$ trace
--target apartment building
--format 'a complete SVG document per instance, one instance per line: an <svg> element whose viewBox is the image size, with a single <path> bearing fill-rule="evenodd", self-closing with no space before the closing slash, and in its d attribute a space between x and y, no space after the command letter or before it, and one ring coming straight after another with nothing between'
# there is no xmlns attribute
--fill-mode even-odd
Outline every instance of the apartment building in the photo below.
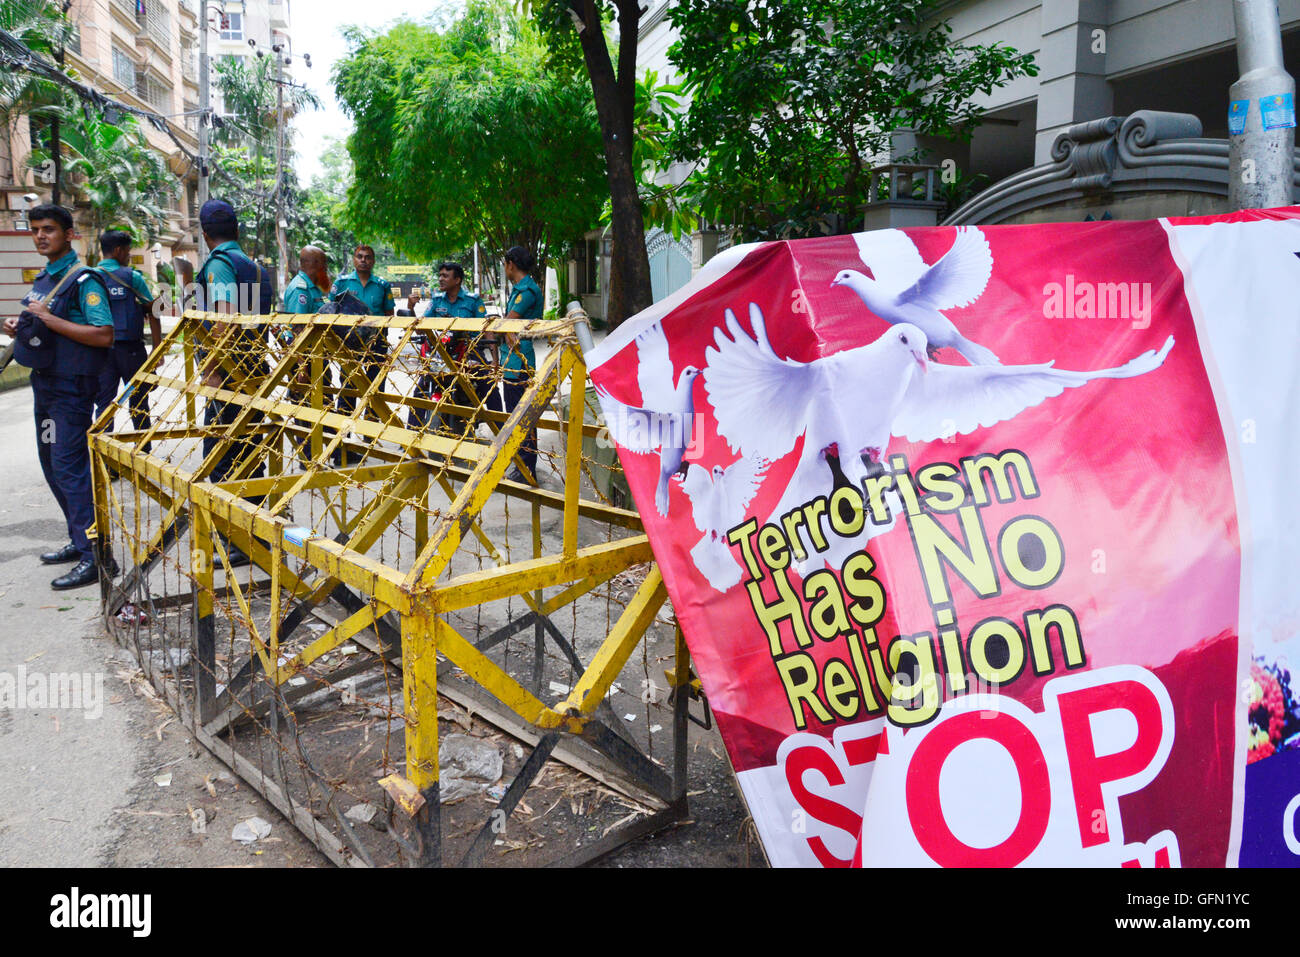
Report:
<svg viewBox="0 0 1300 957"><path fill-rule="evenodd" d="M65 55L65 67L84 83L121 102L168 117L175 140L146 122L139 125L149 144L163 158L178 181L178 191L157 250L138 264L151 276L156 262L169 262L175 256L194 258L197 248L195 199L198 173L186 152L197 154L199 81L196 52L198 40L197 2L189 0L72 0L68 14L76 29ZM49 190L21 162L30 149L30 132L25 122L10 129L10 155L15 159L1 188L6 195L7 227L20 226L27 203L23 197L34 193L43 197ZM82 251L95 237L82 235Z"/></svg>
<svg viewBox="0 0 1300 957"><path fill-rule="evenodd" d="M210 15L213 19L213 30L209 38L209 53L214 69L212 100L215 109L220 113L226 112L215 82L215 66L223 57L243 61L256 56L257 49L267 53L275 44L288 44L287 53L294 53L289 33L290 19L290 1L285 0L209 0ZM286 73L291 72L290 66L285 65Z"/></svg>

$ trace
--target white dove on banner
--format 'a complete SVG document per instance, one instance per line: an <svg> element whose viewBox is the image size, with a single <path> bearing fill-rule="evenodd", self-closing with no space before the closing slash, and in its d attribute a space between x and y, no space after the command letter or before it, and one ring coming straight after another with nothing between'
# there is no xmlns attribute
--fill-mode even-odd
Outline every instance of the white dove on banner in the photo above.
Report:
<svg viewBox="0 0 1300 957"><path fill-rule="evenodd" d="M769 343L761 310L750 304L751 338L728 309L725 330L715 329L715 345L706 349L705 388L716 415L718 431L733 450L772 462L791 452L801 434L805 442L790 485L772 514L779 515L832 491L837 479L826 459L837 455L843 482L859 487L870 471L863 456L875 463L883 460L891 435L914 441L929 441L1005 421L1053 396L1098 378L1129 378L1158 369L1174 344L1171 336L1159 351L1150 350L1116 368L1087 372L1057 370L1050 363L1012 366L952 366L928 362L925 332L908 323L899 324L870 344L846 350L806 363L777 356ZM865 538L893 527L873 527L868 520ZM837 547L833 555L848 553Z"/></svg>
<svg viewBox="0 0 1300 957"><path fill-rule="evenodd" d="M615 440L628 451L639 454L660 453L660 471L655 500L660 515L668 515L670 477L681 469L685 451L691 445L694 414L692 387L701 370L687 365L675 382L667 341L660 324L656 323L637 335L638 369L637 377L642 398L640 407L628 406L614 398L599 385L596 389L608 427Z"/></svg>
<svg viewBox="0 0 1300 957"><path fill-rule="evenodd" d="M870 268L873 278L851 268L840 271L830 285L843 285L852 290L873 313L893 325L908 322L926 333L931 359L939 348L952 347L974 365L999 365L999 359L992 351L964 337L941 310L969 305L983 294L992 273L993 257L983 232L973 227L958 227L954 241L948 252L930 267L925 264L911 239L899 230L891 229L854 234L861 260Z"/></svg>
<svg viewBox="0 0 1300 957"><path fill-rule="evenodd" d="M726 539L728 530L743 522L746 509L759 488L768 463L744 457L726 467L715 466L710 470L697 465L688 469L681 485L691 502L693 519L698 530L705 533L690 552L695 566L716 591L725 591L740 581L743 571Z"/></svg>

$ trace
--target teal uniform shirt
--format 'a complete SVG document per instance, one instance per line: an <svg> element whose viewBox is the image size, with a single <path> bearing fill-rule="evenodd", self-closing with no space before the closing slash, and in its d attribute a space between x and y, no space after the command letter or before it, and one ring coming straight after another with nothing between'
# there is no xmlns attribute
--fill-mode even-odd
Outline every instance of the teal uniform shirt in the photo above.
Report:
<svg viewBox="0 0 1300 957"><path fill-rule="evenodd" d="M233 266L226 258L216 256L221 252L234 252L242 254L242 249L237 241L222 242L212 250L203 275L198 280L207 286L212 300L206 305L210 311L214 303L234 303L238 307L238 298L237 277Z"/></svg>
<svg viewBox="0 0 1300 957"><path fill-rule="evenodd" d="M467 318L486 317L485 306L480 298L461 290L453 303L445 294L439 293L433 297L423 316L428 317L442 317Z"/></svg>
<svg viewBox="0 0 1300 957"><path fill-rule="evenodd" d="M365 303L371 315L392 316L395 306L391 284L386 280L372 274L369 281L363 286L354 270L337 278L331 287L330 296L336 296L346 291L351 292Z"/></svg>
<svg viewBox="0 0 1300 957"><path fill-rule="evenodd" d="M514 287L506 308L506 313L515 312L524 320L534 320L543 318L544 305L541 291L531 276L525 275ZM513 350L504 340L499 347L501 364L506 379L515 380L525 377L536 368L535 352L531 339L521 338Z"/></svg>
<svg viewBox="0 0 1300 957"><path fill-rule="evenodd" d="M284 312L295 314L315 314L319 312L325 297L314 281L300 270L286 287L283 297Z"/></svg>
<svg viewBox="0 0 1300 957"><path fill-rule="evenodd" d="M453 303L441 292L434 296L422 317L479 318L486 318L486 307L480 298L466 292L462 289ZM453 342L457 346L451 350L455 357L478 336L464 332L453 333ZM487 358L477 351L473 357L461 356L459 358L472 358L480 362L486 362Z"/></svg>
<svg viewBox="0 0 1300 957"><path fill-rule="evenodd" d="M92 279L79 283L79 295L72 298L67 320L79 324L94 326L112 326L113 322L111 310L105 296L104 289L100 283ZM57 282L61 280L66 271L80 261L75 250L71 250L63 256L47 264L45 270L48 276Z"/></svg>

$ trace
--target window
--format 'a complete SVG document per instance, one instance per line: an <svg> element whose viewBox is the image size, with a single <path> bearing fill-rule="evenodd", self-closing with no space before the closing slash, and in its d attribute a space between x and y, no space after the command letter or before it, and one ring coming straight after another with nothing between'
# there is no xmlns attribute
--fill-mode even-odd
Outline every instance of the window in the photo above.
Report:
<svg viewBox="0 0 1300 957"><path fill-rule="evenodd" d="M160 46L169 49L171 41L170 32L170 17L159 0L148 0L144 7L144 16L137 15L137 19L143 19L150 35Z"/></svg>
<svg viewBox="0 0 1300 957"><path fill-rule="evenodd" d="M141 72L136 75L136 92L139 97L155 108L165 112L170 110L170 90L160 82L152 76Z"/></svg>
<svg viewBox="0 0 1300 957"><path fill-rule="evenodd" d="M244 38L242 13L221 14L220 39L232 41L242 41Z"/></svg>
<svg viewBox="0 0 1300 957"><path fill-rule="evenodd" d="M113 74L114 81L125 90L134 92L136 88L136 79L135 64L129 56L115 46L112 50Z"/></svg>

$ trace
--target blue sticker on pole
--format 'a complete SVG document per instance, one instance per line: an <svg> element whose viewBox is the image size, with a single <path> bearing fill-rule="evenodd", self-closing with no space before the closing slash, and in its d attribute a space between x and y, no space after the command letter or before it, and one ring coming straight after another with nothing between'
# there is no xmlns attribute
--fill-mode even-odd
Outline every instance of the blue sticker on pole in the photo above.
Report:
<svg viewBox="0 0 1300 957"><path fill-rule="evenodd" d="M283 534L284 539L299 547L303 547L306 540L314 535L313 529L301 527L285 527Z"/></svg>
<svg viewBox="0 0 1300 957"><path fill-rule="evenodd" d="M1260 103L1264 129L1269 130L1283 128L1291 128L1296 126L1293 96L1290 92L1260 98Z"/></svg>
<svg viewBox="0 0 1300 957"><path fill-rule="evenodd" d="M1228 127L1230 135L1239 135L1244 133L1249 109L1249 99L1231 100L1228 117Z"/></svg>

